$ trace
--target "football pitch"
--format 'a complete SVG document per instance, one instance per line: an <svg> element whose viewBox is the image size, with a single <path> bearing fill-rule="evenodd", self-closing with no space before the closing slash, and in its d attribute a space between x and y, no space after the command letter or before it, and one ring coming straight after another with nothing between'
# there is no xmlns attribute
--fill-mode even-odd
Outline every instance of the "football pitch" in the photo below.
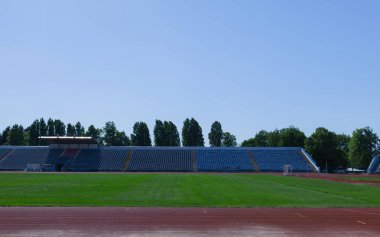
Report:
<svg viewBox="0 0 380 237"><path fill-rule="evenodd" d="M196 174L186 173L182 174L166 173L159 174L155 173L150 174L100 173L0 173L0 206L132 206L155 207L319 207L380 207L380 187L368 185L343 183L325 180L265 174Z"/></svg>

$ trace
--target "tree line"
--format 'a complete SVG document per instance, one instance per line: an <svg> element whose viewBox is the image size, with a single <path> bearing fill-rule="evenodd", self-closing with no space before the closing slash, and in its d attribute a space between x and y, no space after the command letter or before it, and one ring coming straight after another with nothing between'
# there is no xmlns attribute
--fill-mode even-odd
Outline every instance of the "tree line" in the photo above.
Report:
<svg viewBox="0 0 380 237"><path fill-rule="evenodd" d="M38 138L40 136L90 136L97 140L100 144L107 146L152 146L152 142L155 146L192 146L204 146L205 144L202 129L198 122L193 118L186 118L181 132L181 137L175 124L170 121L166 121L156 120L153 132L153 143L151 139L149 128L145 122L136 122L133 127L133 133L129 136L123 131L119 131L114 122L110 121L105 123L104 127L98 128L91 124L86 130L80 122L65 124L62 120L50 118L46 121L42 118L36 120L29 126L25 128L21 125L17 124L6 127L0 135L0 145L25 145L30 146L43 145ZM290 127L272 131L261 130L253 137L243 141L241 146L246 147L303 147L313 158L321 168L330 171L341 168L352 167L364 169L367 168L373 156L380 152L380 143L378 135L369 127L357 129L351 135L339 134L322 127L318 128L308 137L298 128L291 126ZM216 120L211 126L208 136L210 146L215 147L233 147L237 146L236 137L229 132L223 131L221 123Z"/></svg>
<svg viewBox="0 0 380 237"><path fill-rule="evenodd" d="M133 127L133 133L129 136L123 131L118 130L114 122L110 121L105 123L104 127L98 128L91 124L86 130L80 122L65 124L62 120L50 118L46 121L42 118L34 120L31 125L26 128L18 124L6 127L0 135L0 145L16 145L33 146L42 145L39 136L89 136L95 139L101 144L108 146L152 146L152 142L149 129L145 122L136 122ZM166 121L156 120L153 132L153 142L155 146L181 146L181 142L180 135L176 126L172 121ZM202 129L198 122L193 118L188 118L184 121L181 135L183 146L204 146L205 144ZM215 121L212 125L209 137L211 146L224 146L228 147L237 146L236 137L228 132L223 132L220 122Z"/></svg>

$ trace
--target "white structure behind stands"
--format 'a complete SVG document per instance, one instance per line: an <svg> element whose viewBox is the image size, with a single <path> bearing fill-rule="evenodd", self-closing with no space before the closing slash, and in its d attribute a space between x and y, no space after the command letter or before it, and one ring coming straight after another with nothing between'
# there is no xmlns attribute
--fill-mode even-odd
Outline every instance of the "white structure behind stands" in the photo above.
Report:
<svg viewBox="0 0 380 237"><path fill-rule="evenodd" d="M57 136L41 136L39 138L41 142L49 145L51 149L94 149L99 148L99 145L97 141L91 137L79 137Z"/></svg>

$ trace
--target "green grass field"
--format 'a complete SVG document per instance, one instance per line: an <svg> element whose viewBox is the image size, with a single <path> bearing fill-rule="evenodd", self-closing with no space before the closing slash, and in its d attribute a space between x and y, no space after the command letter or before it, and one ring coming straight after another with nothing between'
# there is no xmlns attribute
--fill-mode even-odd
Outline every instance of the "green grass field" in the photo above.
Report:
<svg viewBox="0 0 380 237"><path fill-rule="evenodd" d="M0 206L116 206L179 207L380 207L380 187L365 185L358 185L313 179L308 179L261 174L126 174L98 174L94 173L62 174L54 173L50 174L32 173L0 173Z"/></svg>

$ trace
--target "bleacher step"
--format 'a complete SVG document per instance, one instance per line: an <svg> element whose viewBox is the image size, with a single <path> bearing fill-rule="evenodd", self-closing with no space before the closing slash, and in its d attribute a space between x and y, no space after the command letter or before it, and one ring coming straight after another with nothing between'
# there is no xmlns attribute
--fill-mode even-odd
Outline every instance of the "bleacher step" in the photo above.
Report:
<svg viewBox="0 0 380 237"><path fill-rule="evenodd" d="M195 150L192 150L192 172L197 172L198 170L196 155L196 154Z"/></svg>
<svg viewBox="0 0 380 237"><path fill-rule="evenodd" d="M252 151L251 150L247 150L248 156L252 163L253 167L256 172L260 172L260 169L255 159Z"/></svg>
<svg viewBox="0 0 380 237"><path fill-rule="evenodd" d="M63 164L62 171L68 171L70 169L70 165L74 162L77 156L79 155L80 151L81 150L77 149L75 154L73 155L75 156L69 156L68 159L64 165ZM65 155L68 149L64 151L63 155Z"/></svg>
<svg viewBox="0 0 380 237"><path fill-rule="evenodd" d="M127 171L131 160L132 159L133 151L134 150L130 150L129 152L128 150L127 160L126 158L125 164L122 171Z"/></svg>
<svg viewBox="0 0 380 237"><path fill-rule="evenodd" d="M1 157L0 156L0 161L6 159L8 155L9 156L14 150L10 150L6 153Z"/></svg>

